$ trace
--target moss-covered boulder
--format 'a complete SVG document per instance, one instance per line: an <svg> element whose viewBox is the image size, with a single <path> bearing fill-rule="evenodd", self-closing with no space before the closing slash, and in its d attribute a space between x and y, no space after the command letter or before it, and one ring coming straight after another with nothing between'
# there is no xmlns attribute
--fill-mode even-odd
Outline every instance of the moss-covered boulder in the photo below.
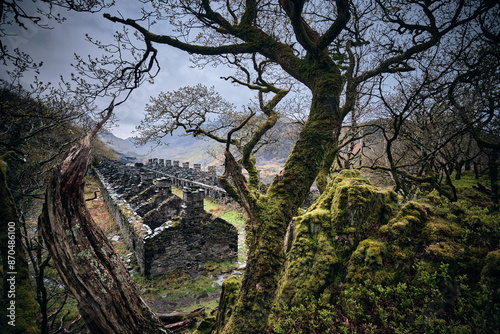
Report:
<svg viewBox="0 0 500 334"><path fill-rule="evenodd" d="M314 205L303 215L295 218L289 227L288 238L290 245L287 256L286 268L278 293L277 304L294 304L306 299L320 299L329 300L337 285L345 275L346 269L344 265L349 256L359 243L377 230L379 226L386 223L390 216L392 206L396 205L396 195L391 191L381 190L371 185L367 179L362 177L358 171L348 170L339 174L330 184Z"/></svg>
<svg viewBox="0 0 500 334"><path fill-rule="evenodd" d="M285 245L287 260L269 327L269 332L280 333L490 333L500 330L500 216L463 199L454 203L430 197L421 201L398 205L394 193L380 190L372 186L356 172L348 171L339 174L311 208L292 222Z"/></svg>
<svg viewBox="0 0 500 334"><path fill-rule="evenodd" d="M348 326L352 332L364 333L370 331L392 333L404 332L427 333L487 333L500 329L499 258L498 243L500 227L497 215L471 215L479 210L465 202L436 206L414 202L410 202L401 207L397 215L375 233L371 239L362 240L347 262L348 270L341 289L340 297L334 302L346 317L351 320Z"/></svg>

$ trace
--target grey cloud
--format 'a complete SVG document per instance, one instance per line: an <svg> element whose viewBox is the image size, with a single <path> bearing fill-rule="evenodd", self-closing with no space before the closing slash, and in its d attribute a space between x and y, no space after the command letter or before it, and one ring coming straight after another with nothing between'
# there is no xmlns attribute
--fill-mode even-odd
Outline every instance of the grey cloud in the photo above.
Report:
<svg viewBox="0 0 500 334"><path fill-rule="evenodd" d="M58 24L54 22L50 23L53 29L43 29L31 25L27 31L13 31L14 36L10 42L10 46L18 46L24 51L30 53L36 62L43 61L44 65L41 69L39 77L43 82L50 82L54 85L58 84L61 76L69 80L71 73L75 71L71 64L75 62L74 55L75 53L85 57L88 55L99 56L99 50L84 38L87 33L93 38L104 42L112 40L114 33L122 27L103 18L101 13L91 14L87 13L61 12L67 19L64 23ZM134 128L142 120L144 107L149 100L150 96L154 96L163 91L171 91L187 85L193 85L200 83L210 86L214 86L227 99L239 106L247 103L252 94L249 90L238 88L220 78L221 75L227 75L227 73L221 73L221 69L215 69L211 67L202 70L195 68L190 68L189 54L167 46L158 46L161 71L153 85L147 84L132 93L130 99L116 110L117 116L119 120L117 126L111 130L116 136L124 138L129 137ZM120 12L132 13L133 7L120 4ZM34 74L32 73L25 76L25 83L28 84L33 80ZM103 101L102 105L106 106L109 101Z"/></svg>

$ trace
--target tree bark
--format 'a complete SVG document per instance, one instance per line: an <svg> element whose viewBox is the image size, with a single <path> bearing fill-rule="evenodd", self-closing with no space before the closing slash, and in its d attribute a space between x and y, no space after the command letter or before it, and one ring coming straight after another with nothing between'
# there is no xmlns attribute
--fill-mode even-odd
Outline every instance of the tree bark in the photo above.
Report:
<svg viewBox="0 0 500 334"><path fill-rule="evenodd" d="M92 139L105 121L111 116L112 104L105 118L97 125L95 129L70 150L53 170L47 189L41 220L42 233L49 252L63 281L78 302L78 308L91 333L169 333L154 312L152 312L140 297L138 290L129 275L124 264L100 228L96 225L86 207L84 199L84 179L90 159Z"/></svg>
<svg viewBox="0 0 500 334"><path fill-rule="evenodd" d="M309 193L311 187L324 163L327 148L338 141L334 136L334 130L342 124L339 112L339 98L341 83L340 75L334 67L325 72L325 67L313 62L310 67L315 71L316 82L313 86L313 98L310 115L297 142L284 167L282 174L274 180L265 196L258 197L250 207L253 208L250 213L251 220L248 227L251 236L248 245L248 257L246 271L236 303L229 319L223 329L217 328L218 333L263 333L267 323L267 319L273 306L274 296L280 279L285 258L283 246L287 227L293 217L297 215L298 209Z"/></svg>

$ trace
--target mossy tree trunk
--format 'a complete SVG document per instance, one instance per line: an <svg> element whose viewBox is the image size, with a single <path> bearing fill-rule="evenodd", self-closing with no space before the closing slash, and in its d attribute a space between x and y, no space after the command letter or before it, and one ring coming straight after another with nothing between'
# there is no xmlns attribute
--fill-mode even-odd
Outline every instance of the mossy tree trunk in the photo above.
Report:
<svg viewBox="0 0 500 334"><path fill-rule="evenodd" d="M2 270L0 275L1 279L1 289L0 302L2 309L0 313L0 328L2 328L2 333L18 333L27 334L39 332L36 321L37 319L37 310L38 306L36 302L34 289L31 285L28 264L26 256L26 252L21 239L21 230L19 226L19 219L16 210L15 203L7 184L7 163L0 157L0 253Z"/></svg>
<svg viewBox="0 0 500 334"><path fill-rule="evenodd" d="M88 327L92 333L164 333L168 332L155 314L147 306L140 297L139 293L119 255L115 253L114 249L100 228L96 225L86 207L84 199L84 179L90 159L91 143L97 131L111 114L112 107L110 107L107 117L88 135L69 151L54 169L47 188L45 202L41 218L42 233L49 252L63 281L78 302L78 308Z"/></svg>
<svg viewBox="0 0 500 334"><path fill-rule="evenodd" d="M230 318L223 328L216 329L221 333L262 333L266 325L266 321L273 306L274 298L285 259L283 245L288 225L309 193L310 189L323 164L327 150L336 140L333 135L335 129L340 127L341 117L339 113L339 98L341 83L340 73L336 67L331 67L327 72L324 65L309 73L316 79L310 81L314 93L309 117L293 150L288 159L280 176L276 177L265 195L258 195L249 191L244 179L239 175L240 171L235 169L225 172L230 174L251 218L247 227L250 237L248 241L248 257L246 271L237 300ZM226 161L226 166L233 166L234 162ZM312 62L311 69L318 65Z"/></svg>

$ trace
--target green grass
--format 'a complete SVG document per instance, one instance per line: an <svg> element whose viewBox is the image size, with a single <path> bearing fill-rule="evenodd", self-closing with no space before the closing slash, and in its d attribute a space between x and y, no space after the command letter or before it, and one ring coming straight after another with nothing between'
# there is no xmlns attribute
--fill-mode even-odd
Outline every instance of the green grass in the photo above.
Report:
<svg viewBox="0 0 500 334"><path fill-rule="evenodd" d="M172 193L177 196L181 198L183 198L183 190L180 188L176 187L172 187Z"/></svg>
<svg viewBox="0 0 500 334"><path fill-rule="evenodd" d="M487 175L483 175L478 179L476 179L473 173L466 171L462 173L462 177L458 180L455 179L455 174L453 174L452 179L454 185L458 188L469 188L473 186L475 186L479 183L480 183L485 186L489 187L490 185L490 181Z"/></svg>
<svg viewBox="0 0 500 334"><path fill-rule="evenodd" d="M207 314L218 306L218 302L221 291L221 286L215 282L217 279L217 275L221 274L220 267L215 270L199 277L193 277L186 273L178 272L170 273L159 278L146 278L137 274L133 275L135 281L140 291L141 295L156 312L160 313L183 312L192 311L198 308L205 307Z"/></svg>
<svg viewBox="0 0 500 334"><path fill-rule="evenodd" d="M221 204L214 200L205 197L205 210L227 221L239 229L240 228L244 228L246 220L245 221L244 215L242 209L236 206L236 204Z"/></svg>

